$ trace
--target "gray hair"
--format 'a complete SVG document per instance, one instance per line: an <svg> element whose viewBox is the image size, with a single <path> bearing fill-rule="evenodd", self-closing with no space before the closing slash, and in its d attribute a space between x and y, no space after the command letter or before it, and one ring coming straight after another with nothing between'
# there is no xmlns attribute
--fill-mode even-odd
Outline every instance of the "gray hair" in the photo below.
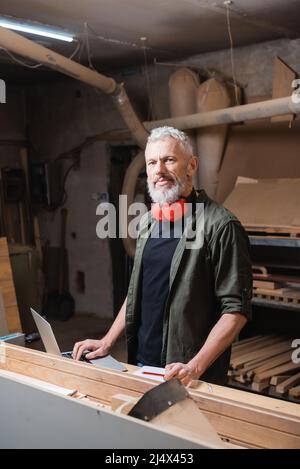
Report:
<svg viewBox="0 0 300 469"><path fill-rule="evenodd" d="M193 149L188 136L184 132L177 129L173 127L167 126L162 126L164 127L159 127L152 130L148 138L147 143L151 143L169 137L171 137L180 142L183 149L189 157L193 155Z"/></svg>

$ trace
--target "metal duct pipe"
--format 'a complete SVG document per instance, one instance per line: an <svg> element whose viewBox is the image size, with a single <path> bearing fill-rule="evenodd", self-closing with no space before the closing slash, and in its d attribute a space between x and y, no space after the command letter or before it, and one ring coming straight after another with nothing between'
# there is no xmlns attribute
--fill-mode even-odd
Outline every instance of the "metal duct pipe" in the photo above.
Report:
<svg viewBox="0 0 300 469"><path fill-rule="evenodd" d="M144 122L144 125L149 132L153 128L165 125L169 126L173 126L181 130L187 130L197 128L206 127L214 125L238 123L251 120L270 117L277 115L291 114L296 114L300 113L300 103L293 102L291 96L275 99L238 106L212 111L188 115L183 117L169 118L161 120Z"/></svg>
<svg viewBox="0 0 300 469"><path fill-rule="evenodd" d="M107 94L113 95L114 101L125 122L139 146L145 148L148 133L140 121L131 105L123 85L117 84L114 79L105 76L73 61L42 46L16 33L2 27L0 27L0 47L1 47L21 56L38 62L48 67L101 90Z"/></svg>
<svg viewBox="0 0 300 469"><path fill-rule="evenodd" d="M169 83L169 92L170 114L171 117L180 117L188 114L197 112L196 100L197 90L200 83L198 75L190 69L184 67L177 70L170 76ZM197 148L195 131L191 130L188 134L191 143L195 154Z"/></svg>
<svg viewBox="0 0 300 469"><path fill-rule="evenodd" d="M132 132L134 137L141 147L145 147L148 131L156 127L167 125L173 126L183 130L205 127L213 125L237 123L255 119L271 117L275 115L296 114L300 112L300 103L293 103L290 97L282 98L201 113L191 114L186 116L141 123L131 105L124 89L123 85L118 85L114 80L89 69L69 59L27 39L16 33L0 27L0 46L22 56L41 63L51 68L97 88L101 90L105 93L114 95L114 99L128 127Z"/></svg>
<svg viewBox="0 0 300 469"><path fill-rule="evenodd" d="M218 185L219 176L218 175L221 165L226 143L229 125L218 125L199 129L196 131L197 139L197 154L199 157L199 165L197 175L198 188L204 189L210 198L214 199ZM228 88L221 82L213 78L207 80L198 87L196 105L197 103L197 111L202 113L226 107L231 106L232 100Z"/></svg>
<svg viewBox="0 0 300 469"><path fill-rule="evenodd" d="M122 116L125 123L132 134L133 137L139 146L144 149L146 145L149 133L145 128L135 112L131 104L123 84L118 84L116 91L112 96L117 108Z"/></svg>

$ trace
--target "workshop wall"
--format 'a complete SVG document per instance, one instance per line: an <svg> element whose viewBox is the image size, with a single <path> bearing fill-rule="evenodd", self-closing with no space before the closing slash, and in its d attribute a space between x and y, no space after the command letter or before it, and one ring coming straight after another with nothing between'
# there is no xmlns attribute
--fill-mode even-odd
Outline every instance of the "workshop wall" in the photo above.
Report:
<svg viewBox="0 0 300 469"><path fill-rule="evenodd" d="M113 316L111 262L108 242L96 238L96 205L95 195L108 191L110 153L108 144L104 142L97 142L83 150L79 169L70 173L66 187L68 198L66 205L69 211L67 235L70 269L70 290L76 301L76 311L95 313L104 318ZM110 97L78 82L63 78L60 82L34 86L28 96L28 111L31 139L36 151L36 157L43 159L53 159L82 143L86 137L116 129L124 129L125 126ZM244 88L246 98L250 100L254 96L270 97L272 88L272 70L274 56L279 56L300 74L300 62L296 59L300 52L300 40L280 40L234 49L236 79ZM144 70L140 68L125 70L113 76L117 82L125 82L126 89L135 107L142 119L149 119L151 109L154 120L169 116L168 91L168 81L170 76L177 68L170 66L157 65L148 67L149 87ZM208 77L215 71L228 78L232 76L230 60L230 50L226 50L194 56L181 61L183 65L189 65ZM220 200L224 198L240 171L239 149L233 150L229 145L230 157L225 156L221 172L222 186L219 194ZM247 168L243 167L243 174L266 174L272 162L271 153L266 157L265 146L260 153L259 139L255 151L258 158L247 157ZM49 240L51 245L59 246L59 214L45 213L40 217L43 240ZM280 157L280 150L277 162L273 167L272 178L290 173L281 171L286 167L286 159ZM78 272L85 272L85 292L79 292L76 284ZM293 153L289 168L296 166L294 177L298 177L298 164ZM283 150L287 159L289 140L287 136ZM247 146L247 138L243 143Z"/></svg>
<svg viewBox="0 0 300 469"><path fill-rule="evenodd" d="M67 234L66 240L69 260L69 285L71 294L75 299L77 312L94 313L104 318L113 317L112 304L112 276L108 240L99 240L96 235L96 226L97 222L96 209L98 203L95 195L108 191L108 180L109 152L104 142L97 142L83 149L78 168L70 173L65 186L67 197L65 206L68 210ZM62 154L83 143L86 138L110 129L111 122L115 122L117 127L121 127L122 123L110 103L110 99L97 93L92 89L73 82L66 81L53 85L43 85L35 87L28 97L30 116L31 140L35 149L35 156L43 160L53 160ZM54 212L43 211L40 215L41 235L43 242L49 241L51 247L60 246L60 208ZM84 291L78 291L78 272L84 275ZM73 160L67 160L62 171L66 172Z"/></svg>
<svg viewBox="0 0 300 469"><path fill-rule="evenodd" d="M277 55L300 75L300 63L299 59L300 49L300 39L288 40L290 39L281 39L253 45L236 48L233 49L235 74L237 82L243 87L246 98L254 96L271 96L272 92L272 84L273 60ZM201 70L209 76L215 71L232 80L232 69L229 49L225 49L220 51L212 52L191 57L182 61L190 66L195 65L197 69ZM223 45L227 48L227 43Z"/></svg>
<svg viewBox="0 0 300 469"><path fill-rule="evenodd" d="M4 193L6 184L3 180L6 180L6 170L11 170L20 169L20 142L24 141L26 137L26 104L25 93L23 89L15 86L7 85L6 92L6 103L0 103L0 162L1 180L0 203L0 228L2 236L6 232L9 240L13 242L20 242L21 233L20 226L20 208L17 203L13 203L6 205Z"/></svg>
<svg viewBox="0 0 300 469"><path fill-rule="evenodd" d="M21 87L11 86L8 85L6 90L7 94L5 104L0 104L0 167L11 166L17 167L19 163L19 146L12 143L15 141L25 140L26 132L26 105L25 92Z"/></svg>

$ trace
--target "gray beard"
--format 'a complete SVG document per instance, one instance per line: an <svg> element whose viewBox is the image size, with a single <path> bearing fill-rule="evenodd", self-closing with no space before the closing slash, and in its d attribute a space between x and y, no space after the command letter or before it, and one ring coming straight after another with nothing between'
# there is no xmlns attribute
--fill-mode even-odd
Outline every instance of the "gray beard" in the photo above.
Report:
<svg viewBox="0 0 300 469"><path fill-rule="evenodd" d="M175 181L175 183L173 187L169 189L164 189L160 190L155 188L154 183L147 181L149 195L154 203L159 203L160 205L167 204L171 204L177 201L181 197L182 191L186 181L186 177L185 179Z"/></svg>

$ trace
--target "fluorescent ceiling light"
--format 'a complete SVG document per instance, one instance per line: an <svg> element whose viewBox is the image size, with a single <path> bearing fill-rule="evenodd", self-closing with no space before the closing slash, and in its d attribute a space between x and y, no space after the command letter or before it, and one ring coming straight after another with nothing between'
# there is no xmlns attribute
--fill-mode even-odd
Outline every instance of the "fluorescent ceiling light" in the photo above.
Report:
<svg viewBox="0 0 300 469"><path fill-rule="evenodd" d="M0 26L5 28L23 32L27 33L51 38L68 42L73 42L74 37L70 35L57 33L50 30L38 27L10 21L5 20L0 18Z"/></svg>

